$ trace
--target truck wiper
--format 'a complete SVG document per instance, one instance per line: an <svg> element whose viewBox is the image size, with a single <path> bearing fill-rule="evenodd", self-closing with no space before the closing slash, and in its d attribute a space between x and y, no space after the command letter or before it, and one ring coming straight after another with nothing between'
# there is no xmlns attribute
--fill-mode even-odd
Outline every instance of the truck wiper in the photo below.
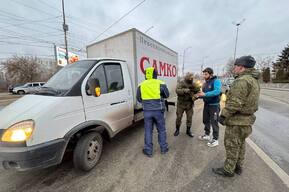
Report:
<svg viewBox="0 0 289 192"><path fill-rule="evenodd" d="M58 90L54 88L50 87L43 86L34 94L39 95L57 95L61 94L61 91Z"/></svg>

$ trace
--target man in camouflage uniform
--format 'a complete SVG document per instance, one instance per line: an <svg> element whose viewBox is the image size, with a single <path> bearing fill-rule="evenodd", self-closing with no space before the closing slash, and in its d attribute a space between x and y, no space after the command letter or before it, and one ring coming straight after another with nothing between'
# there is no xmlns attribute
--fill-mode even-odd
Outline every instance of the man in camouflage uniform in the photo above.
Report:
<svg viewBox="0 0 289 192"><path fill-rule="evenodd" d="M194 137L194 136L191 131L192 120L193 112L194 101L195 99L194 94L198 93L200 91L200 87L193 83L193 74L191 73L187 73L184 80L180 81L177 86L176 91L178 99L177 100L177 110L176 115L177 113L176 124L176 129L174 135L174 136L178 136L181 124L182 117L184 112L186 112L186 116L187 120L186 123L187 127L186 134L190 137Z"/></svg>
<svg viewBox="0 0 289 192"><path fill-rule="evenodd" d="M234 70L235 75L235 80L232 85L228 93L227 98L226 104L220 115L219 121L222 125L226 125L225 135L224 139L224 143L226 151L226 159L224 165L224 167L220 168L213 169L213 172L219 175L229 177L233 177L235 173L240 175L242 173L242 169L245 157L245 139L251 134L252 130L252 126L256 119L254 114L258 109L258 102L260 93L260 89L258 81L259 76L259 72L253 68L256 62L252 56L244 56L237 59L236 58Z"/></svg>

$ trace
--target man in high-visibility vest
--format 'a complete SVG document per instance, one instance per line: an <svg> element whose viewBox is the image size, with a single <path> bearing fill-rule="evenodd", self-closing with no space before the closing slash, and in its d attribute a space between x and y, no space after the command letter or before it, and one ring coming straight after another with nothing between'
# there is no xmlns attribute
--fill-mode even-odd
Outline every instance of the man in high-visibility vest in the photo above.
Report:
<svg viewBox="0 0 289 192"><path fill-rule="evenodd" d="M169 93L168 89L166 85L163 81L157 79L157 71L152 67L150 67L145 70L145 80L139 86L137 90L137 98L138 102L142 103L144 115L144 124L145 130L144 147L143 152L147 157L152 157L153 151L153 144L152 140L153 128L153 124L155 123L157 128L158 134L158 141L160 145L161 153L163 154L167 153L169 149L166 140L166 131L164 115L165 107L165 103L164 99L169 97Z"/></svg>

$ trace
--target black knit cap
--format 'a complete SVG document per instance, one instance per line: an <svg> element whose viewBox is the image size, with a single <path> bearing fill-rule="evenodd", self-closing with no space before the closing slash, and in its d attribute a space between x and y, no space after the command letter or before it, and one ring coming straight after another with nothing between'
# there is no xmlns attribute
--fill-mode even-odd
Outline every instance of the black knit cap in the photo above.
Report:
<svg viewBox="0 0 289 192"><path fill-rule="evenodd" d="M210 74L211 75L214 73L212 68L208 67L204 69L203 72L204 74L206 72Z"/></svg>
<svg viewBox="0 0 289 192"><path fill-rule="evenodd" d="M254 56L253 58L250 54L249 56L243 56L239 58L236 59L234 65L243 66L246 68L252 68L254 67L256 62L254 58Z"/></svg>

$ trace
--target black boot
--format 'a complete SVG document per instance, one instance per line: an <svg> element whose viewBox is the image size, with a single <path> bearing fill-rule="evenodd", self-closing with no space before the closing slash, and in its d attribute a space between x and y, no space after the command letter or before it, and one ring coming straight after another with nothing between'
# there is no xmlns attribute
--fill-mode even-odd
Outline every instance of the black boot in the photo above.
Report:
<svg viewBox="0 0 289 192"><path fill-rule="evenodd" d="M191 129L192 128L188 127L187 128L186 134L190 137L194 137L194 134L191 133Z"/></svg>
<svg viewBox="0 0 289 192"><path fill-rule="evenodd" d="M233 177L234 175L234 173L230 173L224 170L224 168L213 168L212 170L215 174L220 175L224 177Z"/></svg>
<svg viewBox="0 0 289 192"><path fill-rule="evenodd" d="M176 128L174 135L174 136L178 136L179 134L179 129L181 128L177 127Z"/></svg>
<svg viewBox="0 0 289 192"><path fill-rule="evenodd" d="M242 173L242 167L237 165L236 166L235 171L234 172L239 175L243 174Z"/></svg>

